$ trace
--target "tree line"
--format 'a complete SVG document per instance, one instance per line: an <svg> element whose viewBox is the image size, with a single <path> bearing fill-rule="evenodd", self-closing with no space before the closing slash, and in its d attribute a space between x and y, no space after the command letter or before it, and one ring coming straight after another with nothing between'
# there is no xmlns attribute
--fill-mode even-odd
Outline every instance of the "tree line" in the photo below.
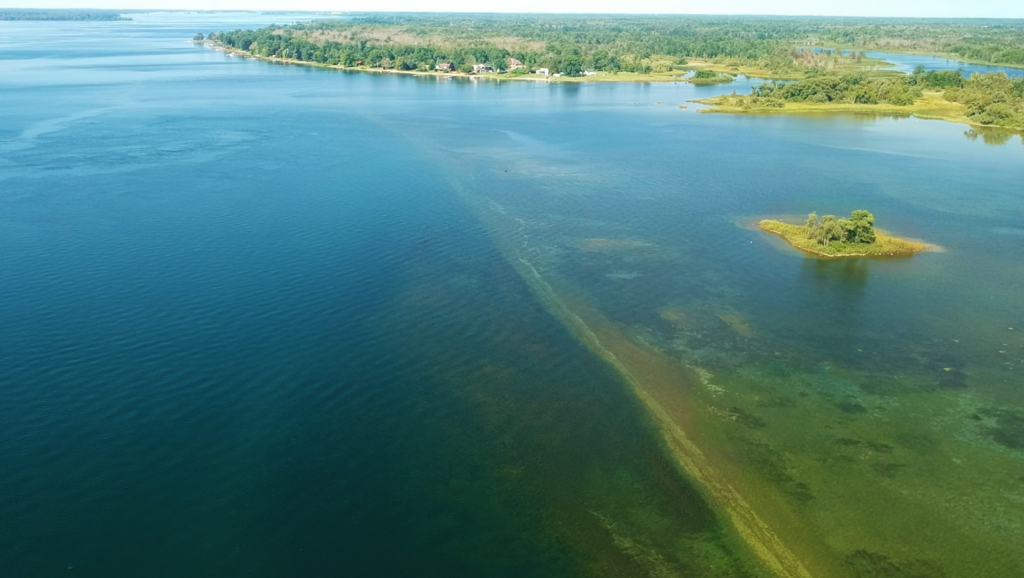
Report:
<svg viewBox="0 0 1024 578"><path fill-rule="evenodd" d="M501 69L512 56L531 68L546 68L572 76L577 69L649 73L665 71L685 63L687 58L700 58L719 63L801 75L806 70L831 69L828 59L862 58L864 54L795 50L797 46L845 45L866 48L939 52L991 63L1024 64L1024 21L889 19L793 17L664 16L557 16L453 14L359 14L350 19L317 21L289 26L212 33L211 38L226 45L260 55L346 66L358 65L409 70L430 69L444 61L464 70L479 62Z"/></svg>

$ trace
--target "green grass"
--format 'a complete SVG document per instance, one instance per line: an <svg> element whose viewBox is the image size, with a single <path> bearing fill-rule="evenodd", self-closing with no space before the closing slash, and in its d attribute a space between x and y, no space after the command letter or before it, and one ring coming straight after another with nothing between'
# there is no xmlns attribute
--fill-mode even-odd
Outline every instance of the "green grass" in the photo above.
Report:
<svg viewBox="0 0 1024 578"><path fill-rule="evenodd" d="M817 255L829 257L878 256L909 256L929 249L928 245L891 236L876 232L876 242L871 244L856 243L832 242L827 246L823 246L815 240L807 238L807 229L801 225L790 224L775 220L763 220L758 223L758 227L762 230L780 236L791 245L799 250Z"/></svg>

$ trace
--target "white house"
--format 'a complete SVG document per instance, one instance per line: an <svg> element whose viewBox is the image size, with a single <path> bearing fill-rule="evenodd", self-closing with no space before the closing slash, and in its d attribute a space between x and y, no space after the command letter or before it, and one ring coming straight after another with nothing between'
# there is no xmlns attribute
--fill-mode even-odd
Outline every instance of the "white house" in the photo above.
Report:
<svg viewBox="0 0 1024 578"><path fill-rule="evenodd" d="M549 76L550 72L548 68L540 68L535 71L535 73L546 77Z"/></svg>
<svg viewBox="0 0 1024 578"><path fill-rule="evenodd" d="M494 71L493 67L487 64L473 64L473 72L478 74L481 73L489 73Z"/></svg>

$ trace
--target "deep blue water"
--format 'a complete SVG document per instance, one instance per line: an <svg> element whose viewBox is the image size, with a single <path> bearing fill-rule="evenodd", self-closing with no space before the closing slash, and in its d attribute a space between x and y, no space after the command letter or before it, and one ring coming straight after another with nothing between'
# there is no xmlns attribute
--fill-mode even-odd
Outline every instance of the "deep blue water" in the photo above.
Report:
<svg viewBox="0 0 1024 578"><path fill-rule="evenodd" d="M1021 389L1024 267L1021 263L1024 151L1019 134L974 132L947 122L855 116L745 117L700 114L685 102L735 88L661 84L548 85L523 82L461 82L275 65L236 58L187 42L194 32L280 23L282 16L154 14L126 23L0 23L0 430L0 568L14 576L259 575L625 575L748 576L758 574L711 506L667 457L644 412L617 375L559 323L509 263L510 245L557 285L679 359L728 375L813 376L823 396L849 395L827 373L836 366L894 391L863 388L855 401L872 408L906 407L905 415L837 416L826 436L876 435L902 461L908 487L949 500L952 514L983 537L987 522L1011 545L1020 501L1019 450L999 442L1024 409ZM946 247L913 259L825 263L803 258L736 224L763 215L845 212L864 207L873 210L883 227ZM794 511L810 520L829 519L828 483L807 477L806 485L823 498ZM937 558L943 543L908 540L885 554ZM934 468L974 453L986 481ZM887 547L862 536L835 542L836 556ZM942 410L936 421L893 434L883 425ZM665 320L665 309L681 310L692 326L678 333ZM738 337L721 319L743 318L757 338ZM814 452L779 446L794 464ZM1011 556L988 574L1013 576ZM907 516L927 508L906 500ZM825 469L840 479L861 474Z"/></svg>

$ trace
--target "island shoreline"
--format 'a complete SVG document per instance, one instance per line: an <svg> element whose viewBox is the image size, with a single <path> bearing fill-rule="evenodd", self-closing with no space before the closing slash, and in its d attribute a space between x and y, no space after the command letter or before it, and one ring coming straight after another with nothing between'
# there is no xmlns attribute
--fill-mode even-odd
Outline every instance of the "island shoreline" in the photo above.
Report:
<svg viewBox="0 0 1024 578"><path fill-rule="evenodd" d="M877 231L878 243L867 246L872 247L885 244L900 243L903 249L886 252L853 252L833 253L796 243L791 237L797 233L796 229L803 230L802 226L791 224L778 219L759 219L754 224L759 231L779 237L791 248L816 258L831 259L856 258L907 258L923 252L944 252L943 247L918 240L914 240L889 234L881 231Z"/></svg>

